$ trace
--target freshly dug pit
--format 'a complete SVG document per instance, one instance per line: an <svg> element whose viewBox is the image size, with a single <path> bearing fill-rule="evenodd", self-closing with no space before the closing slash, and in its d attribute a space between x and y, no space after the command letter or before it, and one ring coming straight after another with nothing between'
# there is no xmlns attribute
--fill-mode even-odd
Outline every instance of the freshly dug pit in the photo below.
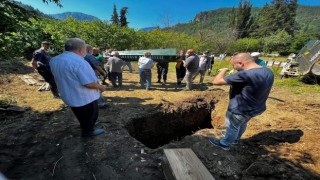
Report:
<svg viewBox="0 0 320 180"><path fill-rule="evenodd" d="M180 102L172 103L164 102L158 105L155 110L146 114L145 116L131 119L125 126L131 136L132 136L144 144L148 147L154 149L169 143L170 141L175 140L181 140L184 136L193 134L197 130L205 128L212 128L211 121L211 113L214 108L214 106L217 101L215 100L210 100L210 102L204 101L204 98L196 98L196 99Z"/></svg>

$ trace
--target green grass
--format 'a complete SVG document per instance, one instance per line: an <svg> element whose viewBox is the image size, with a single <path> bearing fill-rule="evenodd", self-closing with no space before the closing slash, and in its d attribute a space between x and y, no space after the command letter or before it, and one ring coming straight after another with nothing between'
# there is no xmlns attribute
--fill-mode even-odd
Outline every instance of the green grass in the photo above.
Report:
<svg viewBox="0 0 320 180"><path fill-rule="evenodd" d="M0 95L0 106L5 106L11 104L16 104L18 102L18 98L17 97L1 94Z"/></svg>

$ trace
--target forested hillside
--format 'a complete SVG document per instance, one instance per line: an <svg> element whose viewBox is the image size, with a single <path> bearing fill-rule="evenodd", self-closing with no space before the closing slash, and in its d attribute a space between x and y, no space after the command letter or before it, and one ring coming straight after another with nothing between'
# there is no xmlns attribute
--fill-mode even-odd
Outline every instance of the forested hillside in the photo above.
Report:
<svg viewBox="0 0 320 180"><path fill-rule="evenodd" d="M73 18L81 21L85 21L86 19L86 21L101 20L96 17L91 15L90 15L79 12L64 12L66 13L52 14L48 14L49 16L59 20L64 20L68 18L68 17L72 17Z"/></svg>
<svg viewBox="0 0 320 180"><path fill-rule="evenodd" d="M195 17L191 22L183 24L178 24L169 29L190 34L196 34L199 29L209 29L215 32L222 32L226 30L228 26L228 18L233 8L220 8L220 9L209 11L199 13ZM320 6L301 6L299 5L297 9L296 22L297 28L298 31L302 31L306 33L315 34L320 32ZM252 17L255 17L262 8L252 8Z"/></svg>
<svg viewBox="0 0 320 180"><path fill-rule="evenodd" d="M290 2L279 0L270 5L259 8L252 8L249 0L244 1L237 8L223 8L211 11L198 13L193 20L185 24L178 24L169 29L163 29L157 28L148 32L133 29L127 26L126 18L127 12L131 10L125 7L121 8L119 17L115 5L112 15L113 19L106 21L95 20L91 21L80 21L83 14L77 17L72 14L63 14L66 16L70 15L67 19L59 20L53 19L29 6L25 6L20 3L17 4L10 0L2 0L0 3L0 17L3 21L0 21L0 58L4 57L19 56L23 55L30 56L35 48L39 48L41 41L46 40L52 43L52 47L57 54L62 51L63 44L66 39L72 37L78 37L84 40L93 46L109 48L115 48L119 50L130 49L140 49L169 48L184 49L191 48L195 49L199 52L209 50L216 53L248 52L257 51L268 53L277 52L283 55L299 51L307 41L314 38L320 31L320 7L298 6L296 1L290 1ZM123 23L120 23L123 16ZM53 2L59 1L50 0Z"/></svg>

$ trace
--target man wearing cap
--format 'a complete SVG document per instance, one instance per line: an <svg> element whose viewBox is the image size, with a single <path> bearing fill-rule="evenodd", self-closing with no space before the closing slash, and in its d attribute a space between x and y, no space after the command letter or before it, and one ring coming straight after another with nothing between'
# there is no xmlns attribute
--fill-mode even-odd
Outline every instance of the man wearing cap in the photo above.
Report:
<svg viewBox="0 0 320 180"><path fill-rule="evenodd" d="M211 66L211 58L209 57L209 53L207 50L200 58L199 64L199 68L197 73L193 76L193 81L200 73L200 84L203 84L205 74L206 70L210 68Z"/></svg>
<svg viewBox="0 0 320 180"><path fill-rule="evenodd" d="M261 59L259 59L260 53L258 52L254 52L252 53L251 54L251 55L254 59L257 64L263 67L266 67L267 66L265 61Z"/></svg>
<svg viewBox="0 0 320 180"><path fill-rule="evenodd" d="M49 47L50 47L50 43L46 41L43 41L41 44L41 48L35 51L34 50L32 61L31 63L33 67L43 78L48 84L49 82L51 92L52 92L54 98L59 98L59 94L57 89L57 85L56 84L50 68L49 62L51 58L48 53Z"/></svg>
<svg viewBox="0 0 320 180"><path fill-rule="evenodd" d="M112 56L108 59L107 66L109 68L111 81L112 82L112 86L115 88L119 87L120 89L122 86L122 66L124 66L124 62L123 60L119 58L119 53L116 51L112 51L110 55ZM116 81L118 81L118 86L116 82Z"/></svg>

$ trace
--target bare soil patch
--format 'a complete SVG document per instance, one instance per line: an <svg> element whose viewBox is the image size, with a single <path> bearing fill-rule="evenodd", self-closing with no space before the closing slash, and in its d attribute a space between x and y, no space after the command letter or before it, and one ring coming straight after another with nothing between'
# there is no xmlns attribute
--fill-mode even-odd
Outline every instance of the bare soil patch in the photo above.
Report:
<svg viewBox="0 0 320 180"><path fill-rule="evenodd" d="M107 86L108 91L103 94L110 105L107 109L101 110L97 125L106 129L106 134L92 138L81 138L79 124L72 112L61 100L51 98L50 92L38 92L36 87L26 85L20 78L20 74L28 74L35 77L39 76L27 67L17 68L17 73L5 73L0 75L1 96L11 97L15 101L17 106L26 108L25 112L0 111L0 171L11 179L146 179L164 179L161 165L164 148L191 148L216 179L320 179L320 132L319 121L320 93L310 93L294 94L288 88L274 87L267 103L267 111L261 115L252 119L240 144L233 146L229 152L210 145L208 137L220 137L224 129L224 118L228 100L228 86L211 86L212 77L206 77L206 85L195 84L195 91L186 92L175 86L175 72L169 72L168 86L154 83L154 90L148 91L139 88L137 73L124 72L124 89L116 89ZM161 135L158 140L160 144L152 143L153 138ZM171 138L162 138L172 134L176 131L176 137ZM156 71L153 69L153 82L156 82ZM151 146L141 140L138 136L145 138ZM204 122L209 121L210 126Z"/></svg>

